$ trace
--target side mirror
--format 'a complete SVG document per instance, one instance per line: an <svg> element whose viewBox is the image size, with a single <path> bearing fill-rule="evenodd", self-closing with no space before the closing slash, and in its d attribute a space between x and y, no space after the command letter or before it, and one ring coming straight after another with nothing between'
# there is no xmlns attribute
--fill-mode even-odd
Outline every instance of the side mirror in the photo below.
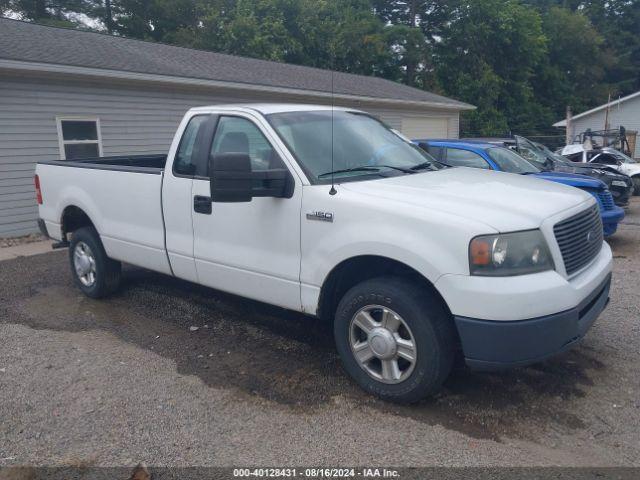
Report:
<svg viewBox="0 0 640 480"><path fill-rule="evenodd" d="M224 153L211 157L209 165L211 198L213 202L249 202L255 197L292 198L294 190L294 179L287 168L251 171L251 161L249 155L241 153Z"/></svg>
<svg viewBox="0 0 640 480"><path fill-rule="evenodd" d="M249 202L252 198L252 180L251 163L249 155L241 153L223 153L225 154L214 155L210 160L209 169L211 198L213 202Z"/></svg>

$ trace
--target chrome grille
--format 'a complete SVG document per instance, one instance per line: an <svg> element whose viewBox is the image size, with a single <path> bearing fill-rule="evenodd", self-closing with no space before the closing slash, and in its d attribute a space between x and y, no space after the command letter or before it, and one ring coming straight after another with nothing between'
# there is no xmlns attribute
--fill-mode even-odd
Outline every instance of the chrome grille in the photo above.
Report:
<svg viewBox="0 0 640 480"><path fill-rule="evenodd" d="M596 257L602 247L603 239L603 228L598 206L594 206L570 218L559 223L554 226L554 233L561 252L567 274L570 275L581 269Z"/></svg>

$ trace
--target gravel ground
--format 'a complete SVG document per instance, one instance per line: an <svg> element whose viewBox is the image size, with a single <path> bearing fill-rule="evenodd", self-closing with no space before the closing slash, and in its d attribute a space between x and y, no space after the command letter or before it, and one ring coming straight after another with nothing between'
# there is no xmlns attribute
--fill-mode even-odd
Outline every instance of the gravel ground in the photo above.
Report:
<svg viewBox="0 0 640 480"><path fill-rule="evenodd" d="M40 233L35 233L33 234L25 235L25 236L5 238L0 238L0 248L4 248L31 243L38 242L42 241L47 239Z"/></svg>
<svg viewBox="0 0 640 480"><path fill-rule="evenodd" d="M544 364L497 374L476 374L458 367L439 396L413 406L392 406L362 393L342 372L332 341L330 327L313 319L139 269L127 267L123 289L109 300L95 301L82 296L72 284L65 251L0 262L0 465L114 466L135 465L140 461L159 466L332 465L455 466L640 466L640 200L636 196L624 224L610 242L616 255L611 304L578 348Z"/></svg>

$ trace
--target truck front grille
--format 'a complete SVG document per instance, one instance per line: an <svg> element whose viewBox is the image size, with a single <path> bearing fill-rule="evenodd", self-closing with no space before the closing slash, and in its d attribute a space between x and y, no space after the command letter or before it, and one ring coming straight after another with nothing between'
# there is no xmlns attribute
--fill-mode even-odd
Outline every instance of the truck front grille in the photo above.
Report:
<svg viewBox="0 0 640 480"><path fill-rule="evenodd" d="M614 201L612 195L609 190L602 190L604 191L599 191L597 195L599 202L602 206L604 210L610 210L614 208Z"/></svg>
<svg viewBox="0 0 640 480"><path fill-rule="evenodd" d="M598 206L593 206L588 209L555 225L554 228L554 233L560 249L567 274L570 275L576 272L593 260L599 254L603 241L603 227Z"/></svg>
<svg viewBox="0 0 640 480"><path fill-rule="evenodd" d="M607 211L613 209L615 204L611 192L607 189L608 190L593 189L589 188L585 190L593 196L597 201L602 211Z"/></svg>

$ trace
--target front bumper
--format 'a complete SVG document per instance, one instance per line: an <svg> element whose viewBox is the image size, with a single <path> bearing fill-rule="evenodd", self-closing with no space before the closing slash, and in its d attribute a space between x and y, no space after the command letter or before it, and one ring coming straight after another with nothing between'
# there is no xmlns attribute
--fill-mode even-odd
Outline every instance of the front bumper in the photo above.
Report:
<svg viewBox="0 0 640 480"><path fill-rule="evenodd" d="M461 341L466 363L472 368L478 370L496 370L511 367L528 365L565 351L573 346L584 336L608 303L611 278L611 273L575 308L558 313L525 320L511 321L490 321L458 316L454 317Z"/></svg>
<svg viewBox="0 0 640 480"><path fill-rule="evenodd" d="M601 211L601 216L603 224L604 236L607 237L612 235L616 232L618 224L625 216L624 210L620 206L615 206L614 209Z"/></svg>

